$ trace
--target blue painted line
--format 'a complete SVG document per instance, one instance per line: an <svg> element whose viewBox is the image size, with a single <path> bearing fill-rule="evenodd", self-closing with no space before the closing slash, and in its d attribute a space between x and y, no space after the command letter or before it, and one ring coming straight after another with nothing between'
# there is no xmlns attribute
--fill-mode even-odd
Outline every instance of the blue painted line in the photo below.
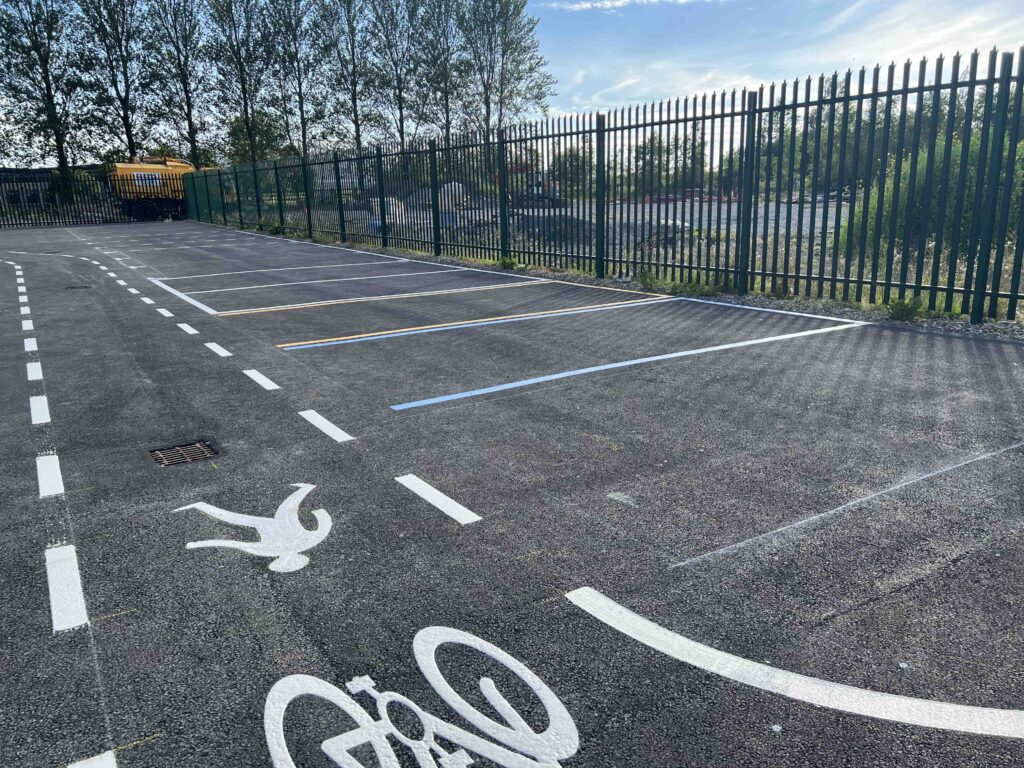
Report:
<svg viewBox="0 0 1024 768"><path fill-rule="evenodd" d="M421 334L450 331L531 320L540 320L556 317L620 309L627 309L683 300L682 298L670 298L619 304L615 302L604 307L594 307L586 309L557 312L534 316L484 321L456 325L445 327L403 331L351 339L305 344L285 347L286 351L306 349L374 341Z"/></svg>
<svg viewBox="0 0 1024 768"><path fill-rule="evenodd" d="M858 321L840 325L713 346L599 365L541 376L489 387L399 404L390 406L391 410L400 411L462 399L470 398L578 376L714 352L821 334L866 325Z"/></svg>

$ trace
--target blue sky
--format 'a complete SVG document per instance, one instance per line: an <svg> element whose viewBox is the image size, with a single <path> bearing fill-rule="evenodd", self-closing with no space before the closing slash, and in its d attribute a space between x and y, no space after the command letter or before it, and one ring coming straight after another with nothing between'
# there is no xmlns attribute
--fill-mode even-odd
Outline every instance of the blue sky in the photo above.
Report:
<svg viewBox="0 0 1024 768"><path fill-rule="evenodd" d="M541 48L559 82L552 113L599 109L779 80L896 61L996 47L1013 51L1024 42L1024 13L1021 0L764 0L529 0L529 12L538 17Z"/></svg>

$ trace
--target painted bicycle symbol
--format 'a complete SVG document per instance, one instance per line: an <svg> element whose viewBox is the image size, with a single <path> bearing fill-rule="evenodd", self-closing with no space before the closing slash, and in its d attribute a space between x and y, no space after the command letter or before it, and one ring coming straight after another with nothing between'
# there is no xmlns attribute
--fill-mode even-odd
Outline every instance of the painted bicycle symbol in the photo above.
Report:
<svg viewBox="0 0 1024 768"><path fill-rule="evenodd" d="M414 656L424 677L447 704L487 738L453 724L425 711L407 697L394 692L379 692L373 680L367 676L355 677L345 685L351 695L322 680L308 675L293 675L279 680L269 692L265 706L265 732L274 768L297 768L287 747L284 726L286 709L296 698L309 695L327 701L342 709L357 725L349 731L323 741L320 749L340 768L368 768L351 754L352 750L370 745L380 768L401 768L389 735L410 751L420 768L467 768L474 765L474 754L505 768L560 768L561 761L574 756L579 746L578 731L570 714L550 688L525 665L492 644L466 632L446 627L427 627L416 634L413 644ZM549 726L539 734L531 727L500 692L491 677L482 677L479 682L480 692L504 722L498 721L477 709L454 690L440 671L435 654L445 644L461 645L477 651L504 666L532 690L546 710ZM353 696L363 694L373 698L377 720ZM409 726L399 727L394 720L402 709L401 723L418 722L417 735L409 735ZM460 747L450 752L438 740Z"/></svg>

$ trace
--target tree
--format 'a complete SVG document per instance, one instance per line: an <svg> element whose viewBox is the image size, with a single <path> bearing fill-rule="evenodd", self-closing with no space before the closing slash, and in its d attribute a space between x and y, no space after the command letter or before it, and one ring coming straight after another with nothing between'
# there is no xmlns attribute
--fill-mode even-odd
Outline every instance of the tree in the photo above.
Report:
<svg viewBox="0 0 1024 768"><path fill-rule="evenodd" d="M187 147L189 160L198 168L201 162L200 136L204 131L208 107L205 103L211 83L210 67L203 54L207 43L205 9L201 0L149 0L149 25L152 47L148 59L155 90L158 94L158 116L169 123L177 140Z"/></svg>
<svg viewBox="0 0 1024 768"><path fill-rule="evenodd" d="M465 84L469 71L469 62L458 23L458 12L459 0L425 0L422 20L418 67L422 92L421 103L424 121L437 127L446 143L450 145L454 128L465 103Z"/></svg>
<svg viewBox="0 0 1024 768"><path fill-rule="evenodd" d="M537 19L526 15L526 0L463 0L458 13L458 26L465 43L469 60L471 102L480 104L480 111L472 116L482 130L488 133L531 110L546 112L549 97L554 94L554 78L545 69L547 62L540 54L536 35Z"/></svg>
<svg viewBox="0 0 1024 768"><path fill-rule="evenodd" d="M0 61L4 74L0 81L0 94L7 117L7 131L20 138L19 145L28 150L26 160L33 161L55 158L61 172L67 172L78 119L82 111L82 92L76 51L80 44L78 28L73 22L73 7L70 0L1 0L0 5L0 36L5 41L0 50Z"/></svg>
<svg viewBox="0 0 1024 768"><path fill-rule="evenodd" d="M251 159L254 155L258 158L276 158L287 153L288 137L279 116L273 111L257 107L251 114L248 123L239 114L231 118L226 127L226 159L229 164L238 165L255 162Z"/></svg>
<svg viewBox="0 0 1024 768"><path fill-rule="evenodd" d="M104 144L113 138L128 157L138 157L148 124L150 81L146 66L145 29L145 10L141 0L79 0L79 7L85 30L87 65L85 72L94 103L97 126L101 131Z"/></svg>
<svg viewBox="0 0 1024 768"><path fill-rule="evenodd" d="M266 97L266 80L270 66L265 9L260 0L207 0L213 32L210 43L210 54L215 68L217 89L221 98L221 105L229 114L240 118L248 155L248 161L254 163L261 158L256 114L264 105Z"/></svg>
<svg viewBox="0 0 1024 768"><path fill-rule="evenodd" d="M405 150L410 121L416 113L415 97L418 59L416 50L420 43L420 26L423 7L420 0L375 0L372 6L369 28L369 38L377 76L373 80L374 88L398 138L401 149Z"/></svg>
<svg viewBox="0 0 1024 768"><path fill-rule="evenodd" d="M297 147L303 156L310 152L311 133L324 123L326 98L323 77L327 37L318 21L312 0L270 0L268 17L274 35L273 56L274 62L279 71L282 96L280 107L283 111L286 126L290 126L293 108L297 120L298 138Z"/></svg>
<svg viewBox="0 0 1024 768"><path fill-rule="evenodd" d="M345 97L337 103L337 109L352 126L354 148L357 155L362 155L364 127L368 107L367 103L368 42L367 38L368 10L365 0L319 0L318 10L319 22L328 34L328 81L340 88Z"/></svg>

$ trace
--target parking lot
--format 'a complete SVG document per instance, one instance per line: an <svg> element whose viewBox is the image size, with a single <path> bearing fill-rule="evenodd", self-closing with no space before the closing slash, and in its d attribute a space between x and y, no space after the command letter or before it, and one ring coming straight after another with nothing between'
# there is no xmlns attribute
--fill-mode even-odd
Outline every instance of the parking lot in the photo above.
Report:
<svg viewBox="0 0 1024 768"><path fill-rule="evenodd" d="M1019 766L1024 760L1024 663L1020 659L1024 443L1024 346L1017 343L695 299L437 263L425 259L281 239L188 222L9 231L0 250L0 369L3 374L4 512L0 724L3 763L21 766L546 766Z"/></svg>

